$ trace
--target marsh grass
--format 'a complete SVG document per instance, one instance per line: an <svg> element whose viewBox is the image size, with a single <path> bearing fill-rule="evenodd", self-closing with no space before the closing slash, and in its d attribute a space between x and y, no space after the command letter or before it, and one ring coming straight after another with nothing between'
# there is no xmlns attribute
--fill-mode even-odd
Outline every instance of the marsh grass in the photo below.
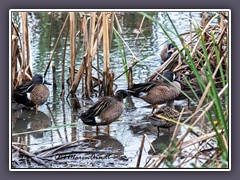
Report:
<svg viewBox="0 0 240 180"><path fill-rule="evenodd" d="M140 34L144 36L141 30L144 21L149 20L159 26L166 36L174 45L176 50L169 59L160 66L153 74L148 77L146 81L153 80L165 70L170 69L177 73L183 82L184 86L181 90L181 98L186 99L197 108L184 122L179 122L181 118L177 120L173 120L162 117L163 119L175 122L177 127L182 126L188 130L177 138L177 129L173 135L172 141L163 153L150 158L145 165L145 168L167 167L184 167L184 164L194 159L202 158L202 165L193 162L192 166L196 168L202 167L203 168L227 168L229 160L229 86L229 72L228 15L224 12L218 12L209 18L207 13L203 13L203 21L201 25L190 18L190 31L179 35L178 31L168 13L165 14L172 26L171 30L166 28L159 22L149 14L141 12L142 18L136 40ZM65 45L63 49L62 70L62 90L61 94L63 102L66 94L64 88L66 65L65 58L68 41L70 44L70 76L68 81L69 87L66 97L76 97L75 93L81 89L84 98L90 99L96 91L99 96L113 94L115 81L124 74L129 87L133 82L133 78L132 71L137 63L144 61L148 57L138 58L138 54L133 51L123 37L123 32L116 12L68 12L53 48L44 76L46 75L54 57L55 52L59 42L65 31ZM12 89L23 81L31 79L32 75L30 65L30 53L27 14L22 13L22 26L23 38L19 38L18 28L12 22ZM114 39L117 44L118 50L122 60L122 73L118 77L111 69L111 55L110 51ZM211 125L207 130L199 130L199 124L204 124L205 116L207 120L206 126ZM186 148L193 145L193 150L184 155ZM40 130L41 131L51 130L61 127L56 125L54 127ZM179 46L174 39L170 36L170 31L180 43ZM190 140L186 140L186 136L190 134L195 136ZM210 143L217 141L217 146L213 147ZM220 23L211 23L218 18L220 19ZM99 51L103 53L103 59L99 58ZM130 52L131 57L129 60L126 52ZM52 24L55 20L51 14L51 22ZM80 66L76 68L76 62L80 62ZM202 74L206 77L207 82L202 78ZM93 66L95 60L98 67ZM182 163L178 163L179 159L183 159ZM195 84L191 81L196 78ZM143 149L143 141L140 149ZM140 162L136 166L140 168ZM51 42L52 34L49 37ZM185 37L190 37L187 41ZM139 162L141 158L139 153ZM79 86L81 82L83 86Z"/></svg>
<svg viewBox="0 0 240 180"><path fill-rule="evenodd" d="M190 91L181 93L193 103L197 105L196 111L191 118L191 125L183 136L177 141L177 148L181 151L186 147L182 147L182 144L186 143L185 138L187 134L191 133L195 124L196 126L203 116L204 114L211 124L212 130L201 136L207 136L207 138L201 141L203 143L206 139L211 140L217 139L217 151L212 150L213 154L217 154L212 160L207 155L205 160L204 167L213 167L224 168L228 167L228 155L229 150L228 146L229 134L228 104L229 100L228 91L228 66L227 68L228 60L228 23L228 15L223 17L222 13L215 13L215 15L211 17L209 21L206 21L206 13L203 17L203 22L202 26L192 20L190 20L194 27L191 33L191 38L196 38L196 40L191 39L186 43L183 36L180 35L177 30L168 13L166 15L173 28L175 36L181 44L182 48L179 48L169 34L162 24L152 17L145 13L140 13L144 16L149 19L154 23L158 24L161 29L171 42L175 45L177 52L181 59L181 65L173 68L174 71L184 75L182 79L190 89ZM189 69L197 80L198 87L201 91L202 97L199 97L196 93L196 87L193 86L185 75L183 70L186 66ZM151 162L150 164L146 164L146 167L158 167L162 164L166 163L166 159L164 153L159 155L156 161ZM163 71L168 66L162 66L172 62L175 54L173 54L171 58L160 67L158 72L149 77L152 78L158 73ZM218 17L220 17L221 21L221 25L217 24L213 25L210 23ZM203 72L207 80L205 83L200 75L199 71ZM194 100L187 95L193 93ZM196 114L199 110L202 114L197 117ZM220 84L215 82L217 79L221 81ZM204 149L205 147L200 145L200 149ZM173 155L177 157L178 152ZM216 165L216 161L221 162ZM223 98L225 102L220 101ZM197 141L194 138L192 142ZM198 167L195 163L193 166ZM196 149L196 153L200 151ZM193 46L194 44L194 48L190 48ZM226 46L224 50L222 49Z"/></svg>

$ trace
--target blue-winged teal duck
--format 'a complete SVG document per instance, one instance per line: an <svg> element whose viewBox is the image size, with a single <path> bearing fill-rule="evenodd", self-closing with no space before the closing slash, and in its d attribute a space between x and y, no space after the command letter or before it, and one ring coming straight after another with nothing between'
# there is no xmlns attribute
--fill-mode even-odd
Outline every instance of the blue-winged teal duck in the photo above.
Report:
<svg viewBox="0 0 240 180"><path fill-rule="evenodd" d="M165 61L170 58L174 50L174 45L171 43L167 44L166 43L160 53L160 58L161 56L162 61Z"/></svg>
<svg viewBox="0 0 240 180"><path fill-rule="evenodd" d="M172 82L174 77L174 75L172 71L168 70L164 71L163 74L164 78L160 77L157 77L159 78L153 81L145 82L143 83L133 84L133 86L127 90L129 94L135 97L139 97L140 93L147 93L149 90L158 85L163 84L168 80ZM163 79L166 78L167 80Z"/></svg>
<svg viewBox="0 0 240 180"><path fill-rule="evenodd" d="M31 81L24 82L18 86L13 91L13 98L17 103L22 104L26 106L31 107L36 106L36 110L38 110L38 106L44 104L49 96L49 91L45 84L52 85L46 81L42 76L43 75L34 75Z"/></svg>
<svg viewBox="0 0 240 180"><path fill-rule="evenodd" d="M133 87L128 90L129 93L136 97L138 97L142 99L146 102L152 105L152 113L153 113L157 105L160 104L166 103L172 101L181 93L180 88L181 90L181 83L180 81L175 75L172 71L166 71L163 75L170 81L165 80L165 79L161 82L158 83L154 82L155 83L150 82L133 85Z"/></svg>
<svg viewBox="0 0 240 180"><path fill-rule="evenodd" d="M175 120L177 121L179 117L180 113L178 111L171 107L167 106L162 106L153 114L149 116L150 121L152 125L157 127L158 131L158 134L159 136L160 128L167 128L169 131L171 127L175 125L175 123L167 120L160 117L161 116L165 117L169 119Z"/></svg>
<svg viewBox="0 0 240 180"><path fill-rule="evenodd" d="M123 103L123 99L128 95L126 91L124 90L118 90L115 94L114 96L106 96L101 98L91 107L85 112L80 115L80 117L84 124L94 126L104 125L108 125L119 118L123 112L124 110Z"/></svg>

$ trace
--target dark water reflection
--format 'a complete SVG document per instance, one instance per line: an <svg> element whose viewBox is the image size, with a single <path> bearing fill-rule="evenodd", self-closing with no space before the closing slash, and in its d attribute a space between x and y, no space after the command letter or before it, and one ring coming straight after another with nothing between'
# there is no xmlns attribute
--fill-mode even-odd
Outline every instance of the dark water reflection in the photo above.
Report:
<svg viewBox="0 0 240 180"><path fill-rule="evenodd" d="M139 99L130 97L125 100L125 111L119 120L110 125L110 136L106 136L103 127L101 134L97 135L94 127L85 126L78 118L78 113L86 110L97 98L93 97L92 101L81 100L82 94L78 89L76 94L78 99L71 99L65 100L66 94L64 99L60 98L61 88L61 79L64 39L64 35L61 39L54 55L53 62L56 68L57 90L50 86L50 96L48 100L49 104L39 107L39 112L31 111L25 111L21 112L17 111L12 113L12 133L15 134L12 138L13 142L20 142L19 138L29 146L31 152L60 144L74 141L86 137L91 137L102 141L97 147L99 149L106 149L116 150L122 156L126 156L127 162L117 166L120 167L135 167L136 165L142 134L146 133L154 145L168 140L168 135L156 136L157 129L152 127L148 121L143 118L152 111L148 104ZM160 28L156 25L145 19L143 26L144 37L140 35L137 41L135 41L136 34L135 31L139 26L141 22L142 16L137 13L130 12L121 14L119 19L124 32L123 37L133 51L137 54L139 59L148 55L153 54L143 61L136 65L133 70L134 82L143 82L161 63L159 53L164 44L167 40ZM51 52L49 52L50 19L47 13L31 13L29 20L32 67L34 73L41 73L43 74L48 63ZM201 20L201 13L177 12L171 12L170 16L177 27L180 33L189 31L189 22L188 18L191 17L199 21ZM114 72L116 77L120 75L123 71L121 58L116 41L112 41L110 60L111 62L110 67ZM66 12L58 16L58 21L53 21L53 29L52 40L50 50L52 50L66 16ZM151 14L167 27L172 30L171 22L167 21L165 13L151 12ZM126 77L124 75L115 81L119 89L127 87ZM68 49L66 53L65 81L69 76L69 64L70 57ZM44 131L16 135L17 133L33 131L50 127L55 127ZM146 158L150 149L150 145L145 142L145 150L142 159ZM81 52L78 51L76 63L78 68L82 61ZM51 82L52 78L52 69L49 69L46 79ZM131 53L127 52L128 62L132 59ZM143 49L140 54L138 52L144 45ZM65 83L65 90L68 90L67 84ZM143 160L141 165L145 165Z"/></svg>

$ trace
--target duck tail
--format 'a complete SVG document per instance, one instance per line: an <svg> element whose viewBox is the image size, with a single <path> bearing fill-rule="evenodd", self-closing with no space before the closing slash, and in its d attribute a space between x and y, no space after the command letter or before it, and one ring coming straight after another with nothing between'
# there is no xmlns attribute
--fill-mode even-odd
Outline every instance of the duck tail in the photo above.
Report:
<svg viewBox="0 0 240 180"><path fill-rule="evenodd" d="M131 95L135 97L139 97L139 92L133 91L135 90L127 89L126 92Z"/></svg>
<svg viewBox="0 0 240 180"><path fill-rule="evenodd" d="M84 124L93 126L97 125L96 120L95 122L95 117L88 117L86 113L82 113L80 116L80 118L83 122Z"/></svg>

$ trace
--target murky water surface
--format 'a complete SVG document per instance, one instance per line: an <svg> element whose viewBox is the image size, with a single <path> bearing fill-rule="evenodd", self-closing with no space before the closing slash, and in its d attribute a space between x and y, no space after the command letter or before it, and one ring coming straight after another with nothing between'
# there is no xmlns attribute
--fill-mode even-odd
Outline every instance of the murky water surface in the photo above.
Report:
<svg viewBox="0 0 240 180"><path fill-rule="evenodd" d="M97 101L96 97L93 98L93 102L86 102L82 98L80 89L77 92L80 108L75 109L71 107L71 100L65 101L60 98L61 88L61 66L63 55L64 36L54 55L53 63L56 67L57 85L57 90L55 91L52 86L49 86L50 94L47 105L40 106L37 114L33 111L12 112L12 141L25 143L30 147L29 152L36 152L54 146L79 140L78 146L71 147L70 152L75 151L84 151L81 153L77 153L75 158L82 160L70 165L59 165L59 167L102 167L113 168L136 167L142 137L145 133L148 138L144 145L140 167L145 165L148 156L152 153L150 146L150 142L156 149L160 149L160 144L168 145L172 135L164 131L158 137L156 128L151 125L148 120L144 117L150 113L151 109L148 104L141 100L133 97L129 97L124 100L125 107L125 111L119 120L110 125L110 136L105 135L107 132L105 127L101 127L99 134L94 127L85 126L78 117L79 113L86 110L92 103ZM134 13L126 13L121 15L120 22L124 33L123 37L139 59L152 53L152 55L134 67L133 76L135 82L143 82L162 63L159 55L160 51L167 39L159 27L150 23L145 23L145 39L141 34L136 42L135 40L136 36L135 32L141 21L141 15ZM49 19L46 13L31 13L29 20L32 68L34 74L39 73L43 74L47 65L51 52L49 52L49 32L50 26ZM201 18L201 13L195 12L171 12L170 15L180 34L189 31L189 16L200 22ZM111 68L114 72L116 77L120 75L123 71L121 57L118 50L117 43L113 40L110 58L111 64ZM173 29L165 14L161 13L152 12L156 18L168 28ZM60 31L62 23L55 21L53 31L53 42L55 42ZM125 75L115 81L119 89L127 89L127 84ZM65 80L69 77L68 66L69 68L69 52L67 50ZM52 82L52 69L50 68L46 77L47 81ZM77 69L82 62L80 53L77 57ZM186 106L186 101L175 101L178 106ZM97 140L92 142L82 139L92 137ZM64 161L64 156L54 157L60 161ZM181 127L179 136L185 131L186 127ZM101 151L110 152L106 154L92 153L96 151L101 152ZM132 59L130 51L128 53L128 61ZM144 46L143 50L139 54L138 51ZM65 89L68 88L65 82ZM51 43L52 48L54 43ZM60 17L59 21L62 21Z"/></svg>

